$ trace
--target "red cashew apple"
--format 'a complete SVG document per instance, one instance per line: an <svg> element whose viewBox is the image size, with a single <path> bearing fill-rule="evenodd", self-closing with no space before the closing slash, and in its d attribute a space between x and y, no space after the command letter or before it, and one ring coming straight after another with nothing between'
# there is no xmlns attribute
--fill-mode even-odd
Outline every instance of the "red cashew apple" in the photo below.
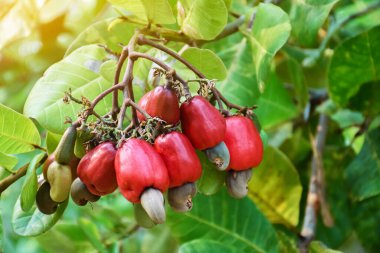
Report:
<svg viewBox="0 0 380 253"><path fill-rule="evenodd" d="M136 138L132 138L125 141L117 151L115 159L116 178L120 191L125 198L131 202L136 203L140 203L140 197L147 188L153 188L158 190L162 193L168 189L169 185L169 178L166 166L163 160L153 147L152 145L145 141Z"/></svg>
<svg viewBox="0 0 380 253"><path fill-rule="evenodd" d="M224 142L226 144L230 154L230 159L229 168L237 171L249 169L253 167L257 167L261 162L263 158L263 144L259 133L252 120L246 117L242 116L232 116L226 118L227 129L226 130Z"/></svg>
<svg viewBox="0 0 380 253"><path fill-rule="evenodd" d="M156 150L162 157L168 170L170 181L170 187L177 187L190 182L194 182L200 178L202 173L202 169L201 164L197 155L193 147L190 142L184 134L174 131L164 135L160 135L155 141L154 146Z"/></svg>
<svg viewBox="0 0 380 253"><path fill-rule="evenodd" d="M100 144L93 149L88 152L81 160L78 166L77 170L78 176L92 194L100 196L106 195L112 193L117 187L116 175L115 170L114 163L116 152L115 145L111 142L105 142Z"/></svg>
<svg viewBox="0 0 380 253"><path fill-rule="evenodd" d="M188 138L194 147L199 150L202 150L213 147L223 141L225 135L226 127L226 123L225 119L218 110L214 107L204 98L200 96L194 96L187 101L182 104L180 108L181 118L181 124L183 132Z"/></svg>
<svg viewBox="0 0 380 253"><path fill-rule="evenodd" d="M144 95L138 103L142 109L146 111L149 115L153 117L157 117L165 121L169 124L175 124L179 121L180 115L179 106L179 102L176 94L174 90L170 88L162 86L158 86ZM138 112L137 115L140 121L146 120L142 114Z"/></svg>

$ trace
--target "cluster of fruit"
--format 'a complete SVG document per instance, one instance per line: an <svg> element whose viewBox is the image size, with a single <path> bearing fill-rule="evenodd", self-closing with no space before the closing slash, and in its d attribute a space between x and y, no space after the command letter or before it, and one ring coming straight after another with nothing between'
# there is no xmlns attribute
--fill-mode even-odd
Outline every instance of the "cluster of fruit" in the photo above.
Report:
<svg viewBox="0 0 380 253"><path fill-rule="evenodd" d="M105 141L90 150L79 160L74 154L74 145L78 127L74 124L67 129L56 150L46 162L43 170L46 181L39 187L36 200L39 210L46 214L54 213L59 204L67 199L70 193L74 202L79 205L85 205L88 201L93 202L98 200L102 196L112 193L118 188L124 197L129 201L135 204L135 216L138 223L146 228L165 221L164 193L167 191L168 202L172 209L179 212L184 212L192 209L192 199L197 192L195 182L202 176L202 166L194 149L203 151L218 170L227 170L225 183L231 196L242 199L247 193L247 183L251 176L251 168L258 166L262 160L263 152L263 146L259 133L252 120L247 116L240 114L224 117L205 97L198 95L188 98L180 104L176 91L171 87L166 85L157 87L143 96L139 102L139 106L146 114L138 113L140 124L146 124L147 118L143 115L148 115L159 120L163 125L172 127L161 128L158 135L150 143L143 138L131 137L118 141Z"/></svg>

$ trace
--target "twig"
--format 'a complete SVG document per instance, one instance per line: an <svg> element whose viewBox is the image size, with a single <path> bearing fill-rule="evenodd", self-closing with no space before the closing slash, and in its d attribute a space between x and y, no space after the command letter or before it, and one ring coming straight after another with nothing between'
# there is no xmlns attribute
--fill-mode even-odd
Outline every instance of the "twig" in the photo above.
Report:
<svg viewBox="0 0 380 253"><path fill-rule="evenodd" d="M219 90L218 91L215 87L212 89L215 95L216 92L217 94L223 102L228 108L232 108L236 109L240 111L243 111L247 109L246 107L243 107L232 103L227 100L228 99L224 97Z"/></svg>
<svg viewBox="0 0 380 253"><path fill-rule="evenodd" d="M140 58L144 58L151 61L155 63L162 68L167 72L171 72L173 73L173 77L180 82L184 87L186 95L185 93L185 95L187 98L190 94L189 88L187 82L176 73L175 70L170 67L166 64L160 60L154 57L144 53L136 52L134 52L130 54L130 58L135 59Z"/></svg>
<svg viewBox="0 0 380 253"><path fill-rule="evenodd" d="M29 166L29 162L28 164L24 165L13 174L10 175L0 181L0 195L10 186L14 183L19 179L24 176L25 176ZM40 160L36 166L36 167L40 167L45 161L47 158L48 157L46 153L45 152L45 156Z"/></svg>
<svg viewBox="0 0 380 253"><path fill-rule="evenodd" d="M315 235L317 220L317 215L320 204L324 203L325 207L327 202L324 195L323 162L323 151L327 133L328 127L328 116L324 114L320 114L317 129L317 133L315 139L312 139L313 154L312 163L311 175L309 184L309 188L307 198L307 202L303 224L301 232L301 239L299 243L299 248L301 253L307 253L309 244L313 239ZM328 215L326 221L332 224L332 219L331 215L328 210Z"/></svg>
<svg viewBox="0 0 380 253"><path fill-rule="evenodd" d="M148 39L141 35L138 39L138 43L142 45L149 45L162 51L176 59L182 63L192 71L198 76L201 78L206 78L201 72L185 59L177 53L174 51L160 44L156 43L149 39Z"/></svg>
<svg viewBox="0 0 380 253"><path fill-rule="evenodd" d="M118 83L120 84L115 85L99 94L92 102L90 108L88 108L92 111L99 102L107 95L114 91L116 91L123 88L123 84L122 83Z"/></svg>

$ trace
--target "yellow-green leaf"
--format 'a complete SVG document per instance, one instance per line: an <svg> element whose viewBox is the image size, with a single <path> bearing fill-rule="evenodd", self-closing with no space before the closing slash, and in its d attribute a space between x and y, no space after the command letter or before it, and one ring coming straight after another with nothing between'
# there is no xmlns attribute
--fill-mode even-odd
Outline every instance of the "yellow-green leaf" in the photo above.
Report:
<svg viewBox="0 0 380 253"><path fill-rule="evenodd" d="M35 145L40 145L41 139L38 131L36 127L32 121L23 115L1 104L0 105L0 152L7 154L13 154L27 152L33 150Z"/></svg>
<svg viewBox="0 0 380 253"><path fill-rule="evenodd" d="M254 169L254 172L251 180L249 183L249 196L272 223L280 223L289 226L297 226L299 217L299 205L302 192L302 188L298 173L288 158L278 149L268 146L264 154L264 159L259 167Z"/></svg>
<svg viewBox="0 0 380 253"><path fill-rule="evenodd" d="M205 0L193 0L190 8L183 22L182 27L182 31L188 36L195 39L202 40L212 40L222 31L225 26L227 22L228 11L223 0L215 0L211 1Z"/></svg>

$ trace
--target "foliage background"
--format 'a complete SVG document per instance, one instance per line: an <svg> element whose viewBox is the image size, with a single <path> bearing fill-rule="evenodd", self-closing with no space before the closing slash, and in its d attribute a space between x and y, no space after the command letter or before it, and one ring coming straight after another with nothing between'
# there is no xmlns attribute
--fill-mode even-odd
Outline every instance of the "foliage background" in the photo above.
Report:
<svg viewBox="0 0 380 253"><path fill-rule="evenodd" d="M74 82L73 92L92 97L106 88L99 84L111 83L115 59L107 58L105 50L93 44L103 44L113 50L120 51L119 43L127 44L136 27L150 19L166 28L183 30L187 37L198 40L210 41L200 46L213 52L191 48L183 52L183 56L206 73L206 77L219 79L217 86L231 101L243 105L258 105L256 112L262 126L266 147L263 164L256 169L250 184L249 197L239 201L229 198L224 189L219 189L223 175L213 173L202 156L206 176L199 183L201 193L196 197L194 209L184 216L169 212L168 222L151 230L135 229L132 206L117 193L102 199L93 205L78 208L70 201L62 219L49 231L36 237L21 237L41 229L37 221L17 219L17 208L13 209L25 182L21 180L1 194L2 246L4 252L203 252L296 252L297 235L301 228L306 202L312 154L310 133L314 135L320 113L328 116L330 120L323 159L327 198L335 224L330 228L326 227L319 216L315 240L311 245L311 252L335 252L327 248L345 252L376 252L380 247L378 239L380 235L380 162L379 102L380 50L380 13L377 0L285 0L275 4L240 0L198 1L190 8L190 1L180 1L186 13L177 12L176 1L134 1L154 5L164 4L160 13L151 12L147 4L143 8L128 1L79 0L23 1L2 0L0 6L0 102L19 112L37 119L42 141L51 152L64 128L63 121L64 115L75 115L75 108L64 107L60 101L64 91ZM20 150L5 150L4 142L0 141L2 162L1 178L5 177L38 155L40 151ZM149 64L145 61L140 61L135 74L135 88L139 97L150 88ZM236 20L235 13L243 16L244 21L239 32L220 40L213 40L227 23ZM7 126L17 135L31 123L22 118ZM6 133L4 127L14 113L1 107L2 138ZM172 60L152 49L147 52L168 62ZM180 64L173 64L181 75L192 77ZM204 18L214 17L210 29L203 25ZM179 51L184 44L172 42L167 45ZM251 31L247 26L254 10L256 14ZM43 79L39 79L47 68L58 61L45 75ZM100 111L107 111L109 104L100 105ZM38 142L40 137L32 136L33 142ZM368 14L354 16L368 9ZM44 117L46 104L51 106ZM79 63L83 68L76 69L74 65ZM58 79L63 83L53 84ZM65 113L56 115L62 109ZM101 65L96 65L101 58Z"/></svg>

